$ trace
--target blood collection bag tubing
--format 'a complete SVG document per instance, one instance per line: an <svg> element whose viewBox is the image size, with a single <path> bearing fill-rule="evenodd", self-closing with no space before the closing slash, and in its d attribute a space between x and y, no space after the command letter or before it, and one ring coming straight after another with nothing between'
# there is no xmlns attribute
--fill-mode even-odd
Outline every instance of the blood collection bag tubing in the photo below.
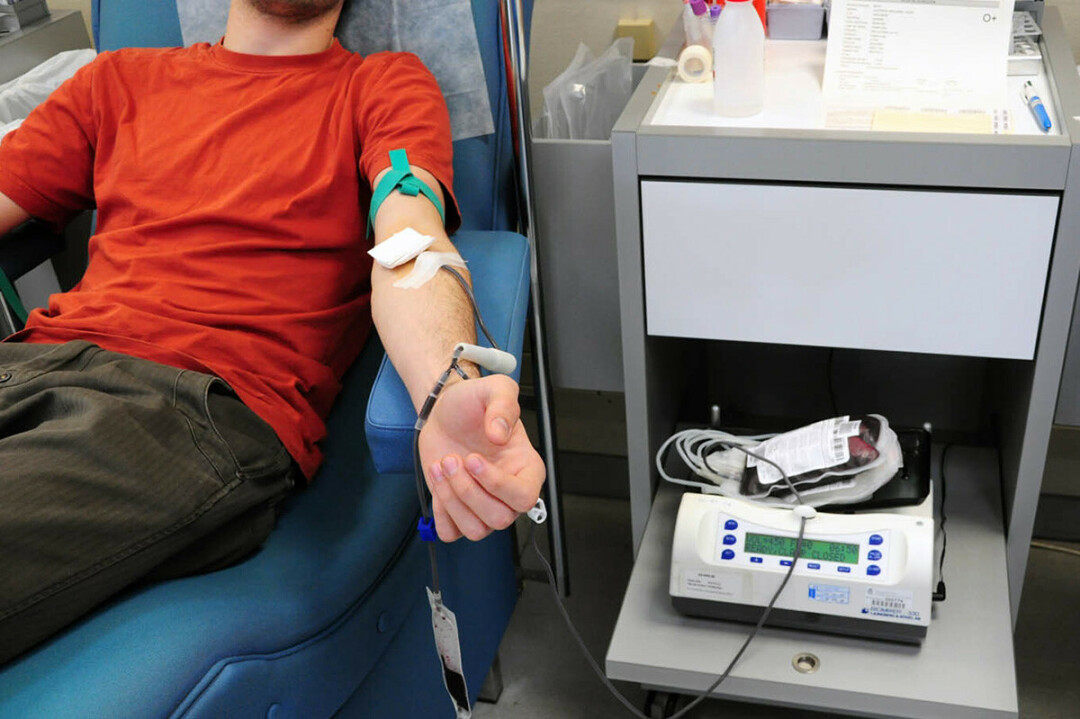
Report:
<svg viewBox="0 0 1080 719"><path fill-rule="evenodd" d="M420 410L413 434L414 469L421 514L418 530L428 545L432 576L433 611L442 605L435 544L437 538L427 499L426 488L419 451L419 437L439 395L452 374L457 373L464 379L469 379L458 363L462 359L469 359L492 371L510 372L514 369L513 364L503 364L504 353L499 348L484 323L471 288L461 275L453 268L445 265L439 268L450 273L463 288L470 301L476 321L494 351L472 345L458 344L448 367L439 378ZM816 511L804 503L785 470L772 460L733 443L734 448L777 468L798 503L792 510L800 517L799 531L791 563L782 581L756 624L722 674L692 702L668 719L680 719L708 697L730 674L771 613L774 605L790 579L801 553L806 521L816 516ZM536 543L535 526L530 526L526 543L532 548L545 570L555 603L582 653L602 683L625 708L638 718L649 719L626 699L611 683L592 656L572 621L558 592L553 570ZM457 708L459 717L471 716L467 695L463 698L447 684L447 689ZM546 520L546 510L541 499L528 514L534 525ZM444 663L444 682L448 674Z"/></svg>
<svg viewBox="0 0 1080 719"><path fill-rule="evenodd" d="M459 364L460 360L471 361L490 371L507 374L512 373L516 367L516 358L500 349L483 321L472 289L461 274L447 264L438 268L446 271L454 277L464 290L471 304L476 322L492 347L487 348L461 342L454 348L449 366L441 375L419 411L417 420L414 426L413 443L414 470L421 514L417 529L421 537L428 545L432 582L427 594L432 613L433 634L436 648L443 671L444 686L454 705L457 719L471 719L471 710L461 657L459 634L455 615L442 601L435 543L437 539L436 529L429 509L419 448L419 437L442 390L452 374L456 372L465 380L470 379ZM527 515L537 523L543 522L547 515L541 499Z"/></svg>
<svg viewBox="0 0 1080 719"><path fill-rule="evenodd" d="M800 517L799 529L792 561L781 583L765 608L760 618L722 674L693 701L667 719L680 719L711 695L714 690L728 677L758 632L766 622L775 604L791 577L801 553L803 539L807 520L816 516L816 510L804 504L785 470L773 461L738 445L731 444L736 448L750 456L767 463L779 470L798 503L792 511ZM579 648L600 680L609 691L631 714L642 719L651 719L635 707L614 686L601 669L591 654L569 616L567 609L558 594L553 571L536 543L534 527L530 527L526 542L533 550L545 569L556 605Z"/></svg>

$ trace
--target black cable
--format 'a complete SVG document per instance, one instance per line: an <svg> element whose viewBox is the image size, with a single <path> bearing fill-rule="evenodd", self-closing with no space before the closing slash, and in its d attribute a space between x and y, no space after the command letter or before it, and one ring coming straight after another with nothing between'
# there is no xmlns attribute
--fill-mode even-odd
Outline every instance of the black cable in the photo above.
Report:
<svg viewBox="0 0 1080 719"><path fill-rule="evenodd" d="M761 617L725 670L713 683L692 702L669 719L680 719L710 695L729 675L770 615L775 603L789 582L801 553L807 517L801 517L799 532L791 564L781 583L763 612ZM580 649L601 681L622 704L638 718L649 719L628 701L611 683L597 664L571 620L564 604L558 594L557 585L553 570L542 554L535 540L535 523L530 526L527 541L543 565L558 608ZM413 454L415 475L422 516L426 522L430 520L419 448L420 430L451 372L457 369L457 360L455 357L430 394L418 417L418 424L413 437ZM483 321L473 291L462 275L450 266L444 265L439 268L450 273L464 289L470 301L477 324L493 348L500 349ZM804 502L785 471L774 461L736 445L737 449L775 467L782 475L785 482L799 504ZM432 571L433 592L440 593L435 544L428 541L430 563Z"/></svg>
<svg viewBox="0 0 1080 719"><path fill-rule="evenodd" d="M433 525L424 478L424 473L419 450L419 439L421 429L428 419L435 402L452 373L456 372L467 380L467 376L458 365L458 358L455 354L447 368L437 381L418 414L418 420L414 429L412 446L415 478L421 515L425 524ZM493 349L501 349L485 325L472 289L461 274L450 265L443 265L439 268L451 274L463 288L470 302L475 320ZM428 546L432 577L432 591L436 594L440 593L440 585L436 553L435 541L428 541Z"/></svg>
<svg viewBox="0 0 1080 719"><path fill-rule="evenodd" d="M596 662L569 616L567 609L558 594L556 581L551 566L543 556L535 539L535 523L530 526L526 542L531 547L543 566L557 607L579 648L602 683L623 706L635 716L641 719L650 719L630 703L609 680ZM712 693L730 674L754 638L766 622L778 598L786 586L800 557L806 521L806 517L801 517L800 527L793 559L783 580L763 612L760 618L722 674L692 702L668 719L680 719L704 700L711 697Z"/></svg>
<svg viewBox="0 0 1080 719"><path fill-rule="evenodd" d="M706 447L699 451L706 467L719 475L719 471L712 467L709 463L710 450L715 446L731 449L736 449L747 455L772 466L780 472L784 481L798 504L805 504L801 496L785 471L774 461L764 456L747 449L740 445L721 439L704 438L696 442L706 443ZM688 449L692 452L696 452L696 445L692 443Z"/></svg>
<svg viewBox="0 0 1080 719"><path fill-rule="evenodd" d="M807 518L802 515L792 561L781 583L767 605L760 618L722 674L692 702L668 719L680 719L711 695L714 690L728 677L754 638L766 622L776 602L788 583L800 557ZM614 686L599 667L573 623L558 592L553 570L542 554L535 540L535 524L530 527L526 541L531 547L544 568L558 609L579 648L600 680L613 696L634 715L643 719L649 719L626 699ZM775 467L780 473L799 504L803 504L803 500L794 486L785 470L773 461L737 445L731 445L743 452Z"/></svg>
<svg viewBox="0 0 1080 719"><path fill-rule="evenodd" d="M739 445L733 444L731 446L746 454L770 465L777 469L781 474L785 483L795 499L797 504L803 505L804 501L787 474L777 463L766 457L749 450Z"/></svg>
<svg viewBox="0 0 1080 719"><path fill-rule="evenodd" d="M429 512L418 445L420 431L414 429L413 440L413 454L415 471L421 516L427 523L431 517ZM436 554L435 542L425 542L428 546L432 580L432 591L436 594L441 594L441 589Z"/></svg>
<svg viewBox="0 0 1080 719"><path fill-rule="evenodd" d="M944 580L943 569L947 547L947 536L946 525L947 517L945 507L947 494L946 489L946 474L945 470L947 455L953 444L946 444L942 451L939 474L940 478L941 497L940 504L940 528L942 536L942 548L939 558L939 567L938 572L939 582L932 596L933 601L941 602L946 600L946 585Z"/></svg>
<svg viewBox="0 0 1080 719"><path fill-rule="evenodd" d="M419 450L419 442L420 430L414 428L412 447L415 472L417 483L417 489L422 517L426 520L430 518L427 505L427 496L423 479L423 470Z"/></svg>

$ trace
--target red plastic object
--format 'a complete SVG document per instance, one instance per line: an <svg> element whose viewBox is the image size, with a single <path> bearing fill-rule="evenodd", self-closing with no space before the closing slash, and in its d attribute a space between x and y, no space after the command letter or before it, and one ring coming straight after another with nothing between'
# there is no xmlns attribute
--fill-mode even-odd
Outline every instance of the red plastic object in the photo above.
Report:
<svg viewBox="0 0 1080 719"><path fill-rule="evenodd" d="M754 6L757 11L762 23L763 27L766 31L767 35L767 28L766 0L752 0ZM713 4L718 4L722 6L725 4L725 0L714 0Z"/></svg>

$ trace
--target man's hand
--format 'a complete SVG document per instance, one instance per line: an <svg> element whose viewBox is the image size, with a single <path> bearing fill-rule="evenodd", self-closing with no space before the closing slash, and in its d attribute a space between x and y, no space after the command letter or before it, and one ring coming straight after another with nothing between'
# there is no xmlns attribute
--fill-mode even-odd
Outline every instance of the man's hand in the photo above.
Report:
<svg viewBox="0 0 1080 719"><path fill-rule="evenodd" d="M456 383L446 386L435 405L419 439L420 455L428 486L433 496L433 510L438 536L447 543L464 536L473 541L482 539L495 530L505 529L522 513L534 507L545 478L544 463L530 443L520 419L517 383L501 374Z"/></svg>

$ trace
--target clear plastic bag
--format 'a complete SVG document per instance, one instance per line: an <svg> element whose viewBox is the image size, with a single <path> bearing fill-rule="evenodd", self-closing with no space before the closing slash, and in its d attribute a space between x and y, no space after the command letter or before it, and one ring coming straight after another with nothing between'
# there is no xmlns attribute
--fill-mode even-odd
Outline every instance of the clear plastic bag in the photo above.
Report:
<svg viewBox="0 0 1080 719"><path fill-rule="evenodd" d="M882 428L888 426L887 421L871 414L849 422L847 417L831 420L832 427L848 427L856 433L845 432L843 436L835 436L833 441L846 445L846 452L835 458L835 462L791 475L788 480L797 488L821 484L827 478L837 478L832 481L841 481L839 478L864 472L880 463L881 454L877 448L882 435ZM748 496L764 496L778 489L783 492L785 485L778 482L775 471L770 472L772 476L768 479L760 476L761 470L772 469L767 465L758 466L752 458L742 481L741 493ZM757 452L765 452L772 442L780 441L793 433L789 433L768 442L757 448ZM830 421L813 425L809 429L822 425L825 429L830 426Z"/></svg>
<svg viewBox="0 0 1080 719"><path fill-rule="evenodd" d="M594 59L591 51L585 44L580 45L570 65L544 89L544 107L537 129L537 136L560 139L587 139L604 140L609 139L613 126L628 101L633 89L632 76L633 42L631 38L621 38L614 43L600 56Z"/></svg>
<svg viewBox="0 0 1080 719"><path fill-rule="evenodd" d="M782 435L738 436L712 429L690 429L677 432L665 441L656 455L657 472L667 481L762 504L789 507L800 501L814 507L856 503L866 500L895 476L904 463L898 437L882 415L868 415L853 420L846 416L823 421ZM690 480L670 475L663 464L669 446L693 476ZM740 447L777 462L790 472L789 479L799 495L797 500L780 473L742 451ZM815 450L814 435L827 441ZM819 462L814 457L834 457ZM831 452L840 449L839 456Z"/></svg>
<svg viewBox="0 0 1080 719"><path fill-rule="evenodd" d="M812 506L853 503L865 500L894 476L902 465L902 457L897 436L882 415L867 415L850 421L848 416L825 421L772 439L753 449L789 467L798 466L796 461L812 456L814 452L806 453L806 446L790 445L776 452L769 452L769 444L809 431L819 427L826 431L823 438L834 444L833 449L843 450L832 461L818 462L809 471L795 470L789 477L790 484L772 478L776 473L768 471L769 478L763 481L762 471L770 468L752 458L748 461L747 469L740 483L739 496L768 504L790 505L797 501L790 488L795 487L802 501Z"/></svg>
<svg viewBox="0 0 1080 719"><path fill-rule="evenodd" d="M570 132L568 119L562 105L560 94L561 88L569 83L581 69L594 60L594 55L589 47L581 42L569 66L543 89L544 104L536 133L538 137L558 139L570 139Z"/></svg>

